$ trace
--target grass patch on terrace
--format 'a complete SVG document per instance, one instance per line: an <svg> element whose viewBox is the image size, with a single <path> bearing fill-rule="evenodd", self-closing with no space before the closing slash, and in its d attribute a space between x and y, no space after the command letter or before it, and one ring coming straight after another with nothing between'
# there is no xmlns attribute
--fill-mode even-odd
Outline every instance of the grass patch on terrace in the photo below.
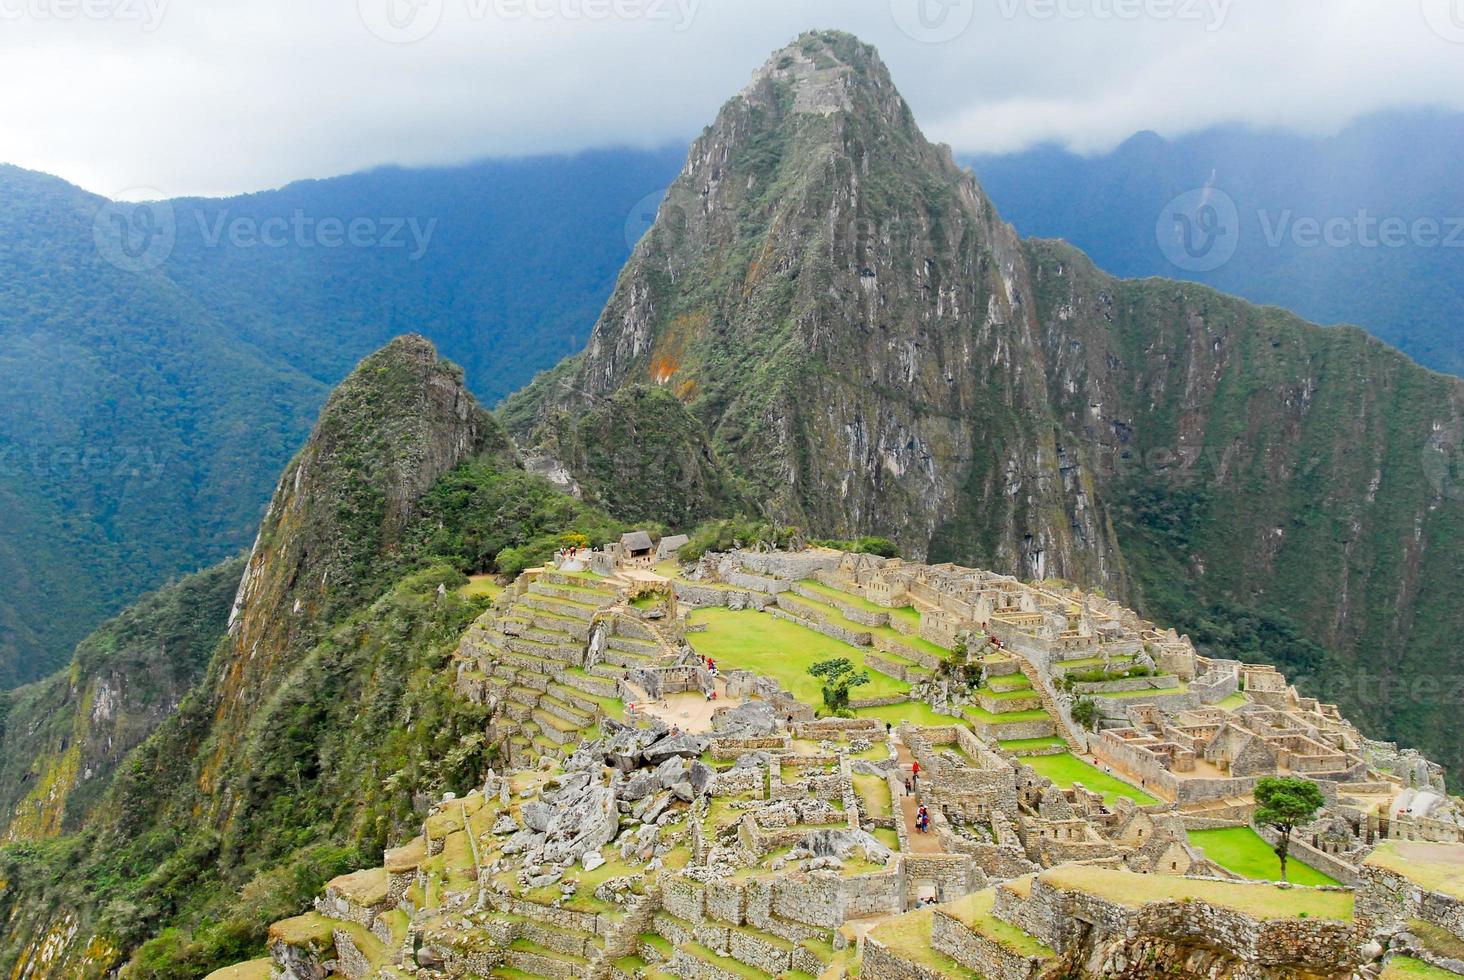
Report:
<svg viewBox="0 0 1464 980"><path fill-rule="evenodd" d="M897 831L891 828L876 828L873 832L873 836L892 851L898 853L900 849L899 843L899 839Z"/></svg>
<svg viewBox="0 0 1464 980"><path fill-rule="evenodd" d="M1040 752L1047 749L1066 746L1063 740L1057 737L1048 737L1044 738L1036 738L1003 740L998 743L1000 748L1019 756L1028 753Z"/></svg>
<svg viewBox="0 0 1464 980"><path fill-rule="evenodd" d="M1381 975L1381 980L1413 980L1418 977L1422 980L1455 980L1458 975L1410 957L1396 956L1388 961Z"/></svg>
<svg viewBox="0 0 1464 980"><path fill-rule="evenodd" d="M976 978L978 975L931 947L931 922L934 913L932 909L925 908L899 916L874 928L869 934L869 938L879 942L897 956L941 975L962 978Z"/></svg>
<svg viewBox="0 0 1464 980"><path fill-rule="evenodd" d="M1455 845L1394 841L1385 841L1374 850L1364 864L1399 874L1422 888L1458 899L1464 899L1464 850Z"/></svg>
<svg viewBox="0 0 1464 980"><path fill-rule="evenodd" d="M921 616L917 609L912 606L907 606L888 610L892 619L898 619L913 626L918 627L921 621Z"/></svg>
<svg viewBox="0 0 1464 980"><path fill-rule="evenodd" d="M935 727L961 723L959 719L938 713L925 702L908 701L901 704L858 708L854 710L855 717L876 719L895 725L906 722L916 726ZM859 696L868 688L858 688Z"/></svg>
<svg viewBox="0 0 1464 980"><path fill-rule="evenodd" d="M1435 955L1452 960L1464 961L1464 941L1455 936L1450 932L1432 923L1414 919L1406 923L1408 931L1420 939L1427 950Z"/></svg>
<svg viewBox="0 0 1464 980"><path fill-rule="evenodd" d="M995 888L989 888L941 907L942 911L961 922L974 932L994 941L1020 956L1050 958L1055 955L1053 950L1023 930L997 918L992 914L995 898Z"/></svg>
<svg viewBox="0 0 1464 980"><path fill-rule="evenodd" d="M495 575L478 575L470 577L468 583L459 589L459 594L466 598L485 597L491 600L495 599L504 591L504 586L497 583Z"/></svg>
<svg viewBox="0 0 1464 980"><path fill-rule="evenodd" d="M1270 845L1249 826L1223 829L1192 831L1188 835L1192 844L1203 849L1207 857L1229 870L1252 880L1269 881L1280 881L1280 862ZM1302 863L1294 852L1288 862L1288 879L1292 884L1307 885L1336 885L1340 882Z"/></svg>
<svg viewBox="0 0 1464 980"><path fill-rule="evenodd" d="M267 957L224 968L207 975L206 980L269 980L273 962L272 958Z"/></svg>
<svg viewBox="0 0 1464 980"><path fill-rule="evenodd" d="M854 608L867 612L878 614L887 614L891 612L889 608L881 606L861 596L843 591L824 584L814 579L806 579L799 582L800 585L824 598L836 600Z"/></svg>
<svg viewBox="0 0 1464 980"><path fill-rule="evenodd" d="M1200 901L1219 907L1232 909L1262 920L1302 918L1349 921L1353 919L1354 895L1346 891L1323 891L1258 883L1252 884L1187 878L1163 875L1146 875L1091 866L1065 865L1041 873L1040 878L1046 883L1065 890L1080 891L1122 906L1140 908L1147 904L1162 902Z"/></svg>
<svg viewBox="0 0 1464 980"><path fill-rule="evenodd" d="M1227 711L1232 711L1248 703L1248 698L1243 692L1237 692L1228 696L1217 703L1216 707L1220 708Z"/></svg>
<svg viewBox="0 0 1464 980"><path fill-rule="evenodd" d="M821 661L845 657L859 668L864 669L864 651L797 624L755 611L710 608L693 611L690 623L707 625L706 631L689 633L687 639L700 656L714 658L722 668L746 669L772 678L801 702L817 707L822 705L822 683L807 672L808 667ZM908 684L870 669L868 684L855 689L854 697L873 698L907 695L910 689Z"/></svg>
<svg viewBox="0 0 1464 980"><path fill-rule="evenodd" d="M979 705L971 704L962 708L963 713L974 722L992 725L1011 724L1047 720L1052 720L1045 710L1040 708L1008 712L997 714L987 711Z"/></svg>
<svg viewBox="0 0 1464 980"><path fill-rule="evenodd" d="M1070 752L1056 755L1034 756L1025 759L1026 764L1061 788L1068 789L1076 782L1081 782L1086 789L1102 794L1106 804L1112 805L1117 798L1124 797L1141 806L1159 802L1156 798L1097 768Z"/></svg>
<svg viewBox="0 0 1464 980"><path fill-rule="evenodd" d="M854 788L863 801L870 817L875 818L890 816L893 812L892 796L887 781L883 778L871 774L855 773L852 777Z"/></svg>

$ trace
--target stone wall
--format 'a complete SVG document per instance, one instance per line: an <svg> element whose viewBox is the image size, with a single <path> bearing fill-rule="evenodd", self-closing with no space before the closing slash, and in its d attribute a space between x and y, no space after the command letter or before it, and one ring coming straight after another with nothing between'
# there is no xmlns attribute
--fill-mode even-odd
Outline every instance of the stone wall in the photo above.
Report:
<svg viewBox="0 0 1464 980"><path fill-rule="evenodd" d="M1464 941L1464 900L1424 889L1409 879L1393 871L1365 864L1361 869L1357 892L1356 913L1358 920L1374 931L1416 919L1435 925Z"/></svg>
<svg viewBox="0 0 1464 980"><path fill-rule="evenodd" d="M1040 959L1030 959L1010 951L999 943L976 933L938 907L934 912L931 923L931 946L971 970L984 980L1032 980L1042 969L1044 961Z"/></svg>

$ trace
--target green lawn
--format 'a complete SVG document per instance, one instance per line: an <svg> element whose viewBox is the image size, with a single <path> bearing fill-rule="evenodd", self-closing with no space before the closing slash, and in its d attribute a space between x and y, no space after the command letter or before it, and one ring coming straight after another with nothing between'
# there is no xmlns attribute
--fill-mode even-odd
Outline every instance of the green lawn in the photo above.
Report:
<svg viewBox="0 0 1464 980"><path fill-rule="evenodd" d="M1057 888L1085 892L1115 903L1135 908L1151 903L1194 900L1240 911L1259 919L1288 919L1303 916L1316 919L1352 921L1354 909L1354 895L1345 891L1322 891L1238 882L1226 882L1166 875L1145 875L1088 865L1067 864L1042 872L1039 878Z"/></svg>
<svg viewBox="0 0 1464 980"><path fill-rule="evenodd" d="M843 657L860 667L864 666L864 648L854 647L794 623L751 610L732 610L718 607L693 611L690 618L692 624L706 624L707 631L689 633L687 637L697 654L717 660L720 667L744 669L773 678L786 690L801 701L815 707L822 706L822 683L807 672L807 668L821 661ZM870 669L870 683L855 689L854 698L870 698L906 695L910 688L908 684Z"/></svg>
<svg viewBox="0 0 1464 980"><path fill-rule="evenodd" d="M852 777L855 789L864 802L869 816L873 818L892 816L892 798L888 783L884 778L870 774L856 773Z"/></svg>
<svg viewBox="0 0 1464 980"><path fill-rule="evenodd" d="M897 705L860 708L854 710L855 717L874 718L897 725L904 720L915 726L942 726L961 723L959 719L938 713L925 702L908 701ZM860 688L861 693L867 688Z"/></svg>
<svg viewBox="0 0 1464 980"><path fill-rule="evenodd" d="M1430 965L1422 961L1407 957L1395 956L1389 959L1381 976L1382 980L1408 980L1408 978L1422 978L1422 980L1450 980L1458 975Z"/></svg>
<svg viewBox="0 0 1464 980"><path fill-rule="evenodd" d="M995 725L1046 720L1050 720L1050 716L1042 708L996 714L989 712L974 703L963 707L963 711L972 721Z"/></svg>
<svg viewBox="0 0 1464 980"><path fill-rule="evenodd" d="M1217 707L1227 711L1232 711L1246 704L1248 700L1244 693L1237 692L1228 696L1216 704Z"/></svg>
<svg viewBox="0 0 1464 980"><path fill-rule="evenodd" d="M466 597L484 596L490 599L494 599L502 592L504 587L495 582L495 576L489 575L470 576L468 583L459 590L460 594Z"/></svg>
<svg viewBox="0 0 1464 980"><path fill-rule="evenodd" d="M1106 803L1112 805L1117 798L1125 797L1141 806L1159 802L1156 798L1104 772L1071 753L1057 755L1028 757L1023 761L1062 789L1070 788L1074 782L1081 782L1086 789L1103 794Z"/></svg>
<svg viewBox="0 0 1464 980"><path fill-rule="evenodd" d="M1215 830L1191 831L1188 836L1192 844L1203 849L1206 856L1232 872L1253 880L1275 881L1280 879L1280 862L1269 844L1249 826ZM1302 863L1293 855L1288 862L1288 879L1292 884L1311 885L1338 885L1338 881Z"/></svg>
<svg viewBox="0 0 1464 980"><path fill-rule="evenodd" d="M1064 745L1063 739L1056 737L1038 738L1006 740L999 741L999 747L1016 755L1043 750Z"/></svg>

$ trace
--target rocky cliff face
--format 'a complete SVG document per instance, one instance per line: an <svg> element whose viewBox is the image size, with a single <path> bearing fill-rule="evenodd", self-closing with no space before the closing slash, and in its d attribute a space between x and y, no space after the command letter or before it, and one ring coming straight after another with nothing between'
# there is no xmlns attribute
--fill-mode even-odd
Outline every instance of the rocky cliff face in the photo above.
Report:
<svg viewBox="0 0 1464 980"><path fill-rule="evenodd" d="M1464 384L1427 372L1355 329L1325 329L1188 284L1114 280L1064 244L1020 241L971 177L922 136L874 51L843 34L809 34L775 54L695 144L652 229L637 248L583 354L541 378L505 410L511 428L555 450L553 433L633 385L657 386L677 398L703 427L678 449L694 459L702 437L769 517L827 536L890 535L911 555L995 568L1027 578L1064 577L1106 590L1190 632L1216 654L1279 661L1317 695L1340 703L1379 735L1419 742L1457 769L1464 765L1464 744L1435 723L1458 697L1411 680L1464 668L1452 639L1464 626L1464 613L1442 585L1464 574L1464 494L1450 468L1460 442ZM593 484L606 470L584 455L565 454L569 475Z"/></svg>
<svg viewBox="0 0 1464 980"><path fill-rule="evenodd" d="M119 762L171 715L202 674L212 652L224 636L227 617L244 564L237 559L187 578L148 597L101 627L78 646L70 670L0 696L0 835L6 840L34 840L77 829L103 795Z"/></svg>
<svg viewBox="0 0 1464 980"><path fill-rule="evenodd" d="M292 664L291 655L306 647L332 615L363 604L401 542L400 537L422 495L444 474L463 461L486 452L510 456L514 453L502 430L465 389L460 369L440 360L430 342L418 336L401 337L367 359L332 394L308 443L282 475L248 560L229 621L229 645L218 686L213 758L202 774L204 791L216 790L215 776L244 732L253 709Z"/></svg>
<svg viewBox="0 0 1464 980"><path fill-rule="evenodd" d="M777 53L695 144L653 227L628 264L581 360L535 386L508 413L523 433L559 412L581 412L626 384L652 384L673 392L702 423L714 452L747 478L770 516L832 537L878 532L895 538L911 553L959 557L1040 577L1059 574L1117 586L1122 580L1114 539L1082 461L1064 454L1049 402L1038 326L1022 244L946 150L926 142L874 51L842 34L809 34Z"/></svg>

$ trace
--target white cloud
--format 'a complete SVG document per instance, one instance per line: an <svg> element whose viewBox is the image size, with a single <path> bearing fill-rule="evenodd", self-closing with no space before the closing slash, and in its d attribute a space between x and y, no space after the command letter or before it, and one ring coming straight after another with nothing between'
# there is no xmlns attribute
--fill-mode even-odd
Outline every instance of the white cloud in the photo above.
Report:
<svg viewBox="0 0 1464 980"><path fill-rule="evenodd" d="M1464 0L359 0L0 0L0 160L59 174L99 193L116 194L140 186L175 194L240 192L387 163L424 164L621 144L648 146L689 140L771 51L810 26L846 28L878 46L928 134L966 152L1005 151L1052 139L1084 151L1103 150L1143 128L1173 136L1227 121L1328 132L1369 111L1396 105L1440 104L1464 110L1464 36L1451 41L1451 11L1464 25ZM413 44L390 44L368 30L368 20L381 35L436 26ZM388 2L420 19L384 19ZM909 35L954 38L925 44Z"/></svg>

